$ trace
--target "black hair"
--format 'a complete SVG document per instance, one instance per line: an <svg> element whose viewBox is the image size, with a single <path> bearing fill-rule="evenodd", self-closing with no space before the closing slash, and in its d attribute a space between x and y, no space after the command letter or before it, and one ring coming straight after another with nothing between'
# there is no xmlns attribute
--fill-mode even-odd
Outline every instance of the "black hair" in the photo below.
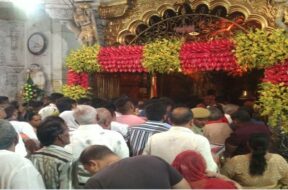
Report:
<svg viewBox="0 0 288 190"><path fill-rule="evenodd" d="M160 121L164 119L164 115L166 114L166 107L162 101L155 99L157 100L150 100L150 102L146 105L144 109L145 109L145 113L148 120L155 121Z"/></svg>
<svg viewBox="0 0 288 190"><path fill-rule="evenodd" d="M56 106L60 114L61 113L63 113L61 112L72 110L73 104L76 104L76 101L68 97L61 97L63 98L59 98L56 102Z"/></svg>
<svg viewBox="0 0 288 190"><path fill-rule="evenodd" d="M6 96L0 96L0 104L9 103L9 98Z"/></svg>
<svg viewBox="0 0 288 190"><path fill-rule="evenodd" d="M113 152L107 147L103 145L92 145L83 150L79 158L79 161L83 164L88 164L90 160L100 160L107 156L108 155L115 155L115 153Z"/></svg>
<svg viewBox="0 0 288 190"><path fill-rule="evenodd" d="M34 109L40 108L45 104L41 101L31 100L31 102L30 100L28 104L27 107L28 105Z"/></svg>
<svg viewBox="0 0 288 190"><path fill-rule="evenodd" d="M109 102L103 99L94 97L95 98L92 98L91 102L91 106L95 108L97 108L106 107L106 106L108 103Z"/></svg>
<svg viewBox="0 0 288 190"><path fill-rule="evenodd" d="M210 113L209 120L214 121L218 120L224 116L224 115L221 111L221 110L216 107L212 106L207 109L211 112Z"/></svg>
<svg viewBox="0 0 288 190"><path fill-rule="evenodd" d="M4 119L10 119L13 115L16 110L18 112L17 108L15 106L11 105L8 106L4 109L6 114L6 118Z"/></svg>
<svg viewBox="0 0 288 190"><path fill-rule="evenodd" d="M262 175L264 173L267 166L267 163L265 157L267 151L269 147L269 140L270 140L267 134L261 133L256 133L251 135L249 140L248 142L249 146L251 149L251 154L252 154L249 166L249 171L250 175L254 176L258 175Z"/></svg>
<svg viewBox="0 0 288 190"><path fill-rule="evenodd" d="M14 100L15 101L12 101L8 104L12 106L13 106L17 109L19 109L20 106L18 101Z"/></svg>
<svg viewBox="0 0 288 190"><path fill-rule="evenodd" d="M191 110L187 107L177 107L173 109L170 115L170 119L173 124L176 125L180 125L178 126L185 125L190 121L193 119L193 114Z"/></svg>
<svg viewBox="0 0 288 190"><path fill-rule="evenodd" d="M246 111L242 109L240 109L235 112L231 114L231 118L234 120L235 119L241 122L248 122L252 119L251 118L250 114Z"/></svg>
<svg viewBox="0 0 288 190"><path fill-rule="evenodd" d="M159 98L159 102L160 100L166 107L171 106L172 108L175 104L173 100L167 97L163 97Z"/></svg>
<svg viewBox="0 0 288 190"><path fill-rule="evenodd" d="M91 105L91 99L87 97L81 97L83 98L79 98L77 101L78 104L85 105Z"/></svg>
<svg viewBox="0 0 288 190"><path fill-rule="evenodd" d="M33 118L35 115L40 115L37 113L32 111L28 111L25 115L24 119L26 119L24 120L30 122Z"/></svg>
<svg viewBox="0 0 288 190"><path fill-rule="evenodd" d="M53 144L58 136L64 132L64 129L65 121L61 118L57 116L49 116L43 120L40 124L40 125L37 129L37 136L39 140L43 146L48 146Z"/></svg>
<svg viewBox="0 0 288 190"><path fill-rule="evenodd" d="M115 103L116 109L117 111L122 114L126 114L129 110L131 105L133 105L133 101L128 97L127 96L123 96L119 98L115 101L114 105Z"/></svg>
<svg viewBox="0 0 288 190"><path fill-rule="evenodd" d="M65 96L61 93L54 92L53 94L52 92L48 98L50 102L54 103L59 99Z"/></svg>

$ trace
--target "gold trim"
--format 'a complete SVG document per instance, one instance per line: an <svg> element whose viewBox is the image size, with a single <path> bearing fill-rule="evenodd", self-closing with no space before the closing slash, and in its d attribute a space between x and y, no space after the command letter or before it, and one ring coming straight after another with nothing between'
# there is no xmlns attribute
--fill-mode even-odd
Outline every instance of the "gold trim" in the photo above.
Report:
<svg viewBox="0 0 288 190"><path fill-rule="evenodd" d="M167 10L174 10L172 11L176 12L176 9L170 4L163 4L165 5L161 5L157 10L161 17L165 16L164 15L164 12Z"/></svg>
<svg viewBox="0 0 288 190"><path fill-rule="evenodd" d="M239 12L243 14L244 14L246 20L248 18L250 14L251 14L249 9L248 8L244 6L239 4L234 4L236 5L232 5L228 11L228 14L231 14L235 12Z"/></svg>
<svg viewBox="0 0 288 190"><path fill-rule="evenodd" d="M264 19L266 18L260 15L253 14L249 15L249 17L247 18L247 22L250 21L256 20L257 21L261 24L261 28L264 29L268 27L268 23L266 19Z"/></svg>
<svg viewBox="0 0 288 190"><path fill-rule="evenodd" d="M214 0L216 1L212 1L210 4L210 10L212 10L216 7L218 6L222 6L226 8L227 12L227 14L230 7L231 7L231 3L227 1L223 0L219 1L220 0Z"/></svg>
<svg viewBox="0 0 288 190"><path fill-rule="evenodd" d="M115 42L120 42L119 40L123 41L121 35L125 35L127 31L133 34L135 34L137 26L141 23L141 21L147 25L149 24L149 20L152 15L156 15L160 17L163 17L165 11L170 9L178 13L181 6L184 2L188 2L193 11L198 5L203 4L207 6L211 10L218 6L222 6L226 8L227 14L231 14L237 12L242 13L245 17L245 22L249 21L254 20L258 21L261 25L263 29L266 28L269 30L276 27L275 22L275 17L274 13L277 8L262 0L195 0L191 0L187 1L183 0L165 0L157 1L145 0L141 0L133 1L133 7L124 10L116 4L124 5L128 6L127 0L122 0L114 4L109 4L109 6L102 6L103 10L110 12L106 16L108 23L112 22L115 24L107 26L106 35L106 39L108 39L108 44L115 44ZM119 12L121 12L121 16L119 16ZM110 9L108 11L104 9Z"/></svg>
<svg viewBox="0 0 288 190"><path fill-rule="evenodd" d="M151 10L147 12L142 15L142 19L146 24L147 25L149 26L149 21L152 16L157 16L161 18L161 15L157 12L159 11L153 10Z"/></svg>

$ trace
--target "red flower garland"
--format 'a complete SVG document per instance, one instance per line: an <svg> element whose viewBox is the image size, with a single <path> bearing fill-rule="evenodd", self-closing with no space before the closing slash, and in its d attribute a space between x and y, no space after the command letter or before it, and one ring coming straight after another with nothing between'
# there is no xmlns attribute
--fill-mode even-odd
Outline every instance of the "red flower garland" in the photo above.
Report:
<svg viewBox="0 0 288 190"><path fill-rule="evenodd" d="M221 70L236 73L241 72L241 69L237 63L236 58L233 53L233 49L234 47L232 42L228 40L215 40L208 42L199 42L187 43L183 45L180 51L181 68L184 73L190 73L202 71L210 71L214 70L219 71Z"/></svg>
<svg viewBox="0 0 288 190"><path fill-rule="evenodd" d="M108 72L145 72L145 71L142 65L141 65L143 53L143 46L121 46L117 47L109 47L101 48L98 57L99 62L102 66L102 70Z"/></svg>
<svg viewBox="0 0 288 190"><path fill-rule="evenodd" d="M288 86L288 60L283 64L278 64L268 68L265 70L263 82L270 82L274 84L284 83L284 84Z"/></svg>
<svg viewBox="0 0 288 190"><path fill-rule="evenodd" d="M89 86L89 74L87 73L79 73L72 71L74 70L69 69L67 73L67 85L80 85L85 88L87 89Z"/></svg>

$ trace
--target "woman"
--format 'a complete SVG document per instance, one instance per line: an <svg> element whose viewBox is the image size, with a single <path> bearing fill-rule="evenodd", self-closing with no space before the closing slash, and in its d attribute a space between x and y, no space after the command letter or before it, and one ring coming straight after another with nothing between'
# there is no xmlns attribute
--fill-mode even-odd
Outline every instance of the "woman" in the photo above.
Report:
<svg viewBox="0 0 288 190"><path fill-rule="evenodd" d="M209 172L209 176L206 172L206 165L204 160L202 156L198 153L194 151L188 150L179 154L175 159L172 164L173 167L179 171L182 175L188 182L190 185L192 189L237 189L237 184L231 180L219 174Z"/></svg>
<svg viewBox="0 0 288 190"><path fill-rule="evenodd" d="M279 188L284 186L288 187L288 164L285 159L281 156L277 154L273 154L268 152L269 144L269 137L265 134L262 133L252 134L248 142L248 145L251 151L251 153L243 155L235 156L225 164L222 170L222 174L223 174L236 181L244 187L247 188L259 188L263 189L274 188Z"/></svg>

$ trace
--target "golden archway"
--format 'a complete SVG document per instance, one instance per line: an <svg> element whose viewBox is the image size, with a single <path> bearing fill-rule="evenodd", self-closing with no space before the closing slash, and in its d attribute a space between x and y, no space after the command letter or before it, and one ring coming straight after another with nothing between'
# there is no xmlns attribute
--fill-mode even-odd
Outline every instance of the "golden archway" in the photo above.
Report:
<svg viewBox="0 0 288 190"><path fill-rule="evenodd" d="M159 22L167 19L167 16L177 16L189 14L202 13L218 16L230 20L231 22L236 21L232 19L240 15L243 16L245 28L255 27L269 30L275 28L275 20L276 8L267 1L257 0L253 1L247 0L211 0L213 1L205 0L163 0L159 1L141 0L131 0L129 5L120 4L122 5L100 6L99 11L101 17L107 19L107 26L105 36L106 45L123 44L127 44L146 29ZM222 15L216 15L220 13Z"/></svg>

